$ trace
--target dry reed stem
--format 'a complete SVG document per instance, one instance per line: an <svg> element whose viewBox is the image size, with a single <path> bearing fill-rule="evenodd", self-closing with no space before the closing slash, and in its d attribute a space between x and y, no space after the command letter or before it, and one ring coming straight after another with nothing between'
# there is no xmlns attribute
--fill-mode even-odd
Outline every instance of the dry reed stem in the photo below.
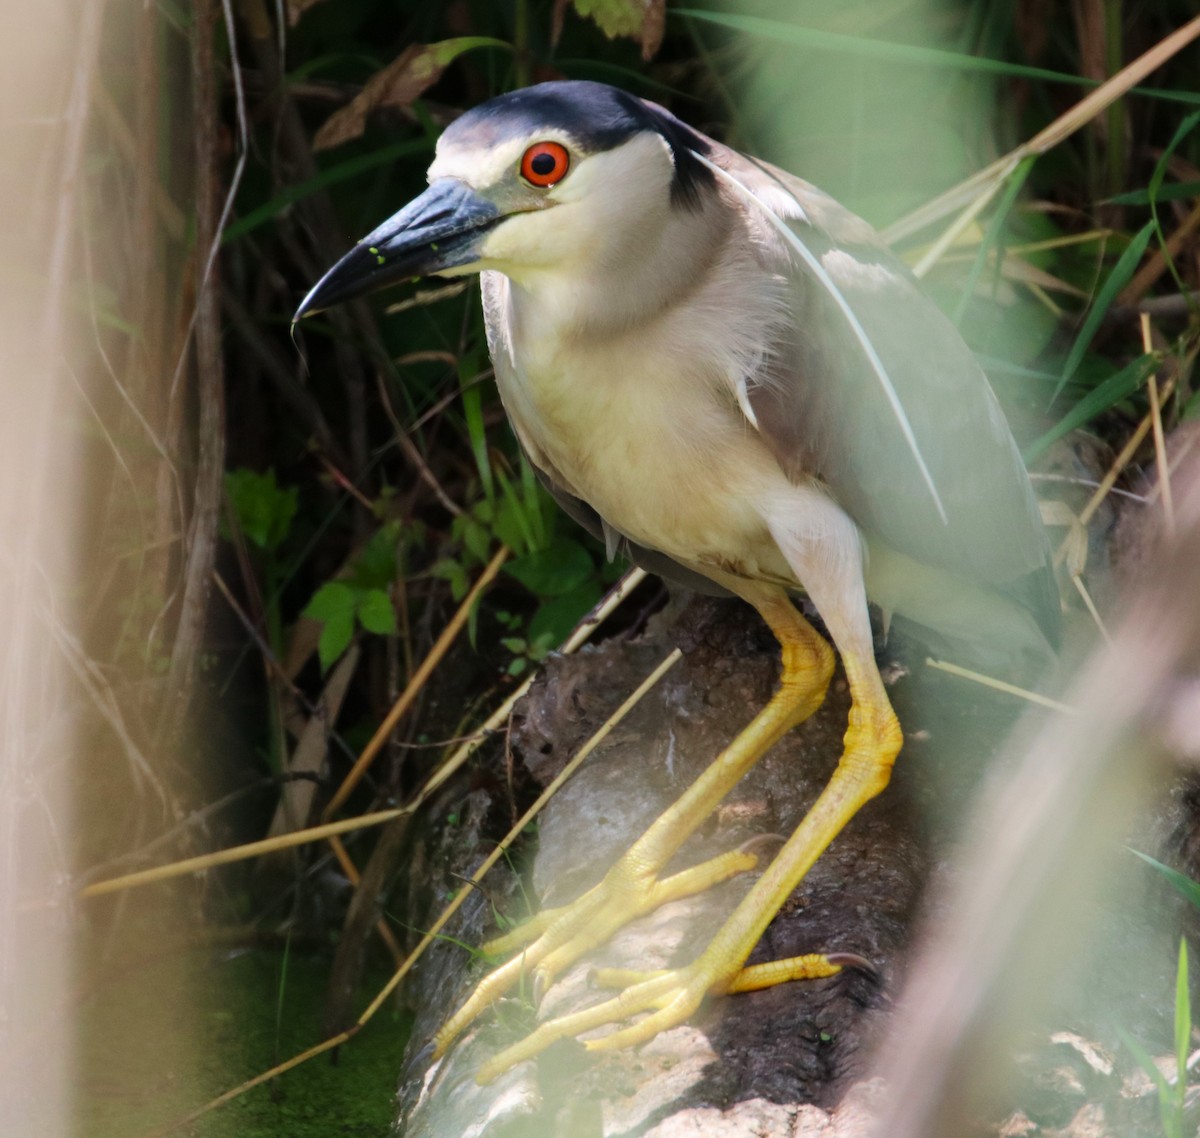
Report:
<svg viewBox="0 0 1200 1138"><path fill-rule="evenodd" d="M352 888L356 889L361 885L362 876L339 836L333 836L327 840ZM401 965L403 957L402 950L384 916L380 914L375 923L375 928L392 956L397 966Z"/></svg>
<svg viewBox="0 0 1200 1138"><path fill-rule="evenodd" d="M1166 240L1165 247L1156 248L1118 296L1116 303L1120 305L1135 305L1161 276L1166 272L1171 261L1200 227L1200 204L1197 204L1185 219Z"/></svg>
<svg viewBox="0 0 1200 1138"><path fill-rule="evenodd" d="M492 714L472 737L463 742L431 776L411 804L413 810L419 807L429 796L460 768L491 734L504 724L516 703L527 693L536 678L535 674L527 678ZM564 655L573 654L589 639L592 633L632 592L647 577L644 570L635 567L629 571L592 612L587 615L559 650Z"/></svg>
<svg viewBox="0 0 1200 1138"><path fill-rule="evenodd" d="M1066 714L1075 714L1075 709L1065 704L1033 691L1009 683L976 671L942 660L926 657L925 665L969 681L1019 698L1031 703Z"/></svg>
<svg viewBox="0 0 1200 1138"><path fill-rule="evenodd" d="M1106 643L1111 645L1112 641L1111 636L1102 618L1096 605L1079 572L1073 572L1069 575L1071 581Z"/></svg>
<svg viewBox="0 0 1200 1138"><path fill-rule="evenodd" d="M187 1115L149 1133L143 1138L161 1138L197 1120L206 1114L233 1100L257 1086L261 1085L319 1055L329 1051L349 1040L361 1029L361 1023L356 1025L290 1058L215 1098Z"/></svg>
<svg viewBox="0 0 1200 1138"><path fill-rule="evenodd" d="M399 721L408 710L438 664L444 657L466 623L472 608L482 592L498 573L510 551L502 545L479 577L424 659L419 667L323 811L323 818L328 819L343 805L382 749Z"/></svg>
<svg viewBox="0 0 1200 1138"><path fill-rule="evenodd" d="M296 744L284 763L287 774L307 773L312 779L296 779L284 785L267 831L269 836L300 828L309 820L319 784L318 779L328 760L330 738L362 656L360 645L352 644L326 678L320 694L301 725L297 723L294 729ZM274 660L269 657L269 667L275 667Z"/></svg>
<svg viewBox="0 0 1200 1138"><path fill-rule="evenodd" d="M1172 539L1175 532L1175 516L1161 411L1162 402L1159 397L1156 375L1152 372L1148 378L1148 385L1157 470L1161 494L1165 535ZM1144 351L1148 354L1154 350L1149 315L1143 312L1139 317ZM1200 219L1200 208L1195 215Z"/></svg>
<svg viewBox="0 0 1200 1138"><path fill-rule="evenodd" d="M1131 460L1151 428L1153 412L1149 412L1141 421L1111 465L1090 499L1078 516L1079 525L1086 527L1107 496L1112 490L1118 477ZM1054 555L1054 565L1060 565L1069 552L1069 535L1060 545ZM1177 376L1173 375L1168 379L1161 392L1161 400L1165 402L1175 387Z"/></svg>
<svg viewBox="0 0 1200 1138"><path fill-rule="evenodd" d="M412 801L405 806L329 823L242 845L91 884L79 891L79 898L88 898L169 879L339 835L356 829L379 825L416 811L436 788L445 782L508 716L512 706L529 688L534 680L531 676L489 719L476 735L461 745L447 761L433 773ZM645 577L644 571L637 569L630 571L597 608L584 619L562 648L563 653L573 653L589 638L592 632Z"/></svg>
<svg viewBox="0 0 1200 1138"><path fill-rule="evenodd" d="M379 825L411 812L411 807L405 806L372 813L321 825L241 845L90 884L79 891L79 898L88 898L153 883L278 851L354 830Z"/></svg>
<svg viewBox="0 0 1200 1138"><path fill-rule="evenodd" d="M541 811L546 804L594 750L628 714L682 656L680 649L674 649L583 745L575 756L514 825L493 851L481 864L468 881L469 886L477 885ZM385 986L358 1020L360 1026L370 1019L448 922L469 895L470 889L464 887L436 919L400 969Z"/></svg>
<svg viewBox="0 0 1200 1138"><path fill-rule="evenodd" d="M482 863L426 932L417 945L350 1028L233 1088L167 1126L154 1131L145 1138L160 1138L197 1119L259 1085L350 1039L369 1022L469 896L472 890L495 865L525 828L529 825L563 784L682 656L680 649L674 649L588 740Z"/></svg>
<svg viewBox="0 0 1200 1138"><path fill-rule="evenodd" d="M201 259L195 260L195 301L188 324L188 341L194 340L197 414L197 457L186 538L180 554L183 564L179 613L170 654L166 695L160 708L159 739L173 748L183 728L191 697L196 661L200 658L218 543L225 468L224 357L221 339L219 249L246 164L249 129L230 0L220 0L226 25L240 150L222 203L219 184L219 151L221 136L215 40L217 29L217 0L197 0L191 38L197 181L195 243ZM175 388L186 367L189 352L181 351L172 384Z"/></svg>
<svg viewBox="0 0 1200 1138"><path fill-rule="evenodd" d="M982 194L990 198L1018 164L1026 157L1042 155L1080 129L1200 35L1199 15L1137 58L1030 139L978 172L885 229L881 235L890 245L941 220L961 208L971 211L977 198Z"/></svg>
<svg viewBox="0 0 1200 1138"><path fill-rule="evenodd" d="M438 787L451 777L488 738L506 722L517 702L528 692L536 677L535 672L505 699L484 724L457 748L433 773L406 809L413 814ZM587 614L560 648L562 655L572 654L588 640L593 632L645 578L645 570L634 568L626 573L618 583L591 612ZM355 887L361 880L361 875L339 839L331 840L334 852ZM382 917L378 925L390 947L394 943Z"/></svg>

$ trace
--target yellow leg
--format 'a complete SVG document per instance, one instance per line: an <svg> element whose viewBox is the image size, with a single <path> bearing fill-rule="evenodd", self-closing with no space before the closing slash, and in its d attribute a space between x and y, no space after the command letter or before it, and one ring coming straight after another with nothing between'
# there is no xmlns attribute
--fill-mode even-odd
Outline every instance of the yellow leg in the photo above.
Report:
<svg viewBox="0 0 1200 1138"><path fill-rule="evenodd" d="M584 1011L545 1022L521 1042L499 1054L479 1071L479 1081L489 1082L511 1066L542 1051L554 1041L646 1012L650 1013L634 1025L587 1043L589 1050L611 1050L640 1043L688 1018L707 995L748 989L799 976L827 975L839 968L836 957L805 958L743 969L744 962L772 919L815 861L864 803L884 789L903 739L873 658L864 605L863 611L836 615L830 627L842 648L852 701L842 757L830 781L799 826L704 951L691 965L654 975L625 989L620 995ZM757 718L746 733L755 732Z"/></svg>
<svg viewBox="0 0 1200 1138"><path fill-rule="evenodd" d="M658 875L673 855L764 752L795 725L812 715L822 703L833 669L833 653L822 637L805 621L780 588L757 587L753 602L781 643L782 665L779 688L767 705L676 802L661 815L597 885L573 903L537 916L528 926L491 943L489 950L510 950L526 944L524 951L486 976L459 1010L435 1036L435 1053L440 1055L464 1028L530 970L533 974L535 991L541 991L578 958L609 939L619 928L668 900L694 893L756 864L754 855L736 851L661 880ZM561 1029L552 1038L572 1033ZM538 1038L546 1024L530 1038Z"/></svg>

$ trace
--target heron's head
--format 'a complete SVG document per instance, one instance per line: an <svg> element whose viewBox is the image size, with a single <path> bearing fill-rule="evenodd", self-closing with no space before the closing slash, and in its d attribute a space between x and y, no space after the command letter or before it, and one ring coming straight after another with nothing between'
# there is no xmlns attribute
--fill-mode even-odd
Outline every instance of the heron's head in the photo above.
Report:
<svg viewBox="0 0 1200 1138"><path fill-rule="evenodd" d="M650 251L672 215L698 212L713 188L712 174L694 155L707 149L705 140L661 108L601 83L575 81L546 83L496 98L462 115L441 136L429 174L429 189L356 244L312 289L296 313L297 319L401 280L428 275L454 276L495 269L519 281L543 273L590 272L616 267L630 255Z"/></svg>

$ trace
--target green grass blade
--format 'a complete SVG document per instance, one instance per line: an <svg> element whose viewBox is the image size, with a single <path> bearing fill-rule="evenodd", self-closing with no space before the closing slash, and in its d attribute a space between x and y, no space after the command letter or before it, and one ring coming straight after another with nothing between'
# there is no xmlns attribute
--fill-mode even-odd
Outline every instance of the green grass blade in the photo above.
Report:
<svg viewBox="0 0 1200 1138"><path fill-rule="evenodd" d="M1135 206L1150 206L1152 201L1165 202L1200 197L1200 180L1174 183L1157 189L1153 195L1149 188L1119 194L1105 200L1107 204Z"/></svg>
<svg viewBox="0 0 1200 1138"><path fill-rule="evenodd" d="M1094 388L1068 411L1056 425L1027 447L1023 453L1026 463L1032 462L1057 440L1071 431L1088 423L1102 413L1140 389L1159 362L1156 353L1141 356Z"/></svg>
<svg viewBox="0 0 1200 1138"><path fill-rule="evenodd" d="M529 516L524 498L517 493L512 481L501 468L497 467L493 473L499 483L503 501L508 507L508 515L516 526L525 549L517 552L538 550L539 546L534 527Z"/></svg>
<svg viewBox="0 0 1200 1138"><path fill-rule="evenodd" d="M1161 1098L1170 1093L1170 1087L1158 1066L1149 1052L1143 1045L1118 1026L1117 1031L1123 1043L1131 1053L1138 1065L1154 1083Z"/></svg>
<svg viewBox="0 0 1200 1138"><path fill-rule="evenodd" d="M272 220L290 206L319 191L372 169L418 153L432 153L432 145L426 138L419 138L399 143L348 159L324 170L312 178L300 183L286 187L266 202L250 211L226 227L222 238L223 242L230 242Z"/></svg>
<svg viewBox="0 0 1200 1138"><path fill-rule="evenodd" d="M1190 993L1187 944L1185 939L1181 937L1180 944L1176 984L1175 1017L1176 1095L1178 1104L1182 1109L1183 1097L1187 1083L1187 1062L1190 1045L1192 1022L1190 1007Z"/></svg>
<svg viewBox="0 0 1200 1138"><path fill-rule="evenodd" d="M1059 382L1050 400L1050 406L1054 403L1079 366L1104 317L1120 292L1132 277L1155 231L1155 223L1151 220L1133 238L1104 282L1088 312L1065 363Z"/></svg>
<svg viewBox="0 0 1200 1138"><path fill-rule="evenodd" d="M1192 905L1200 910L1200 883L1173 868L1162 863L1151 856L1131 848L1130 851L1157 871Z"/></svg>
<svg viewBox="0 0 1200 1138"><path fill-rule="evenodd" d="M1009 213L1037 160L1038 155L1029 155L1020 162L1009 177L1003 196L991 218L953 316L954 322L959 324L968 303L974 292L986 263L989 250L999 246L1001 232ZM997 272L1002 268L999 254L996 263Z"/></svg>
<svg viewBox="0 0 1200 1138"><path fill-rule="evenodd" d="M1090 87L1099 86L1096 81L1067 73L942 49L852 35L754 16L682 9L673 14L718 24L750 35L814 50L834 52L934 68L979 72Z"/></svg>
<svg viewBox="0 0 1200 1138"><path fill-rule="evenodd" d="M1184 139L1200 122L1200 112L1196 112L1184 119L1158 160L1148 187L1151 213L1159 245L1169 270L1177 288L1181 294L1187 295L1190 287L1182 280L1169 247L1166 235L1162 229L1158 208L1162 187L1171 157Z"/></svg>
<svg viewBox="0 0 1200 1138"><path fill-rule="evenodd" d="M548 542L547 522L544 509L545 497L541 490L532 466L522 449L518 454L518 467L520 475L521 492L526 514L534 531L534 549L544 548Z"/></svg>
<svg viewBox="0 0 1200 1138"><path fill-rule="evenodd" d="M1068 73L942 49L855 36L749 15L719 13L690 9L676 9L672 15L709 22L754 36L809 49L910 64L920 67L984 73L1052 82L1092 89L1100 86L1100 82ZM1130 90L1144 96L1195 105L1200 102L1200 95L1190 91L1135 87Z"/></svg>
<svg viewBox="0 0 1200 1138"><path fill-rule="evenodd" d="M469 441L486 500L492 502L495 498L495 488L484 423L481 388L477 386L467 386L460 392Z"/></svg>

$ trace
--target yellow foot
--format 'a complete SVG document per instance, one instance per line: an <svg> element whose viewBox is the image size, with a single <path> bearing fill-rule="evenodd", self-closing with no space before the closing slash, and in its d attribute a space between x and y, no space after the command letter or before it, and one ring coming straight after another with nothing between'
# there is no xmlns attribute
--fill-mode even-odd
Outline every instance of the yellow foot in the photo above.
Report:
<svg viewBox="0 0 1200 1138"><path fill-rule="evenodd" d="M584 954L605 943L614 933L640 916L674 900L700 893L717 883L755 868L759 860L752 848L762 843L757 839L739 848L660 880L640 867L636 846L617 863L599 884L568 905L543 911L516 930L483 946L488 954L502 954L521 949L519 954L484 977L458 1012L448 1020L434 1038L435 1056L440 1056L459 1033L522 978L532 975L535 1004L554 979Z"/></svg>
<svg viewBox="0 0 1200 1138"><path fill-rule="evenodd" d="M760 990L796 980L813 979L835 974L843 968L850 967L876 976L876 968L865 958L853 953L831 953L827 954L811 954L746 966L741 969L725 990L726 995ZM622 969L596 969L589 978L596 987L624 989L668 974L669 970L642 971Z"/></svg>
<svg viewBox="0 0 1200 1138"><path fill-rule="evenodd" d="M710 949L685 968L646 973L617 970L599 970L593 978L603 987L629 985L617 996L587 1009L544 1022L522 1041L496 1055L481 1068L476 1079L485 1085L521 1061L534 1057L558 1040L580 1034L605 1025L617 1023L644 1012L650 1013L633 1025L584 1043L589 1051L615 1050L646 1042L665 1029L679 1025L693 1014L707 996L755 990L791 980L823 978L838 973L847 965L871 967L864 959L846 954L814 954L780 961L730 969L723 954Z"/></svg>
<svg viewBox="0 0 1200 1138"><path fill-rule="evenodd" d="M468 1024L526 975L532 975L535 1000L555 977L632 920L670 900L695 894L728 877L755 867L759 859L745 847L664 879L658 876L681 846L768 748L820 707L833 670L833 652L791 604L781 588L742 581L738 591L759 609L783 647L780 686L770 701L674 803L652 825L598 885L570 905L541 914L526 927L487 946L493 951L518 951L515 957L486 976L433 1040L438 1057ZM560 1038L647 1012L645 1020L605 1038L604 1047L617 1047L651 1038L658 1030L685 1020L708 994L730 991L743 971L742 966L767 925L812 864L862 802L882 788L900 739L889 749L881 745L883 729L895 723L870 655L870 630L863 605L853 647L865 644L865 662L856 672L848 656L847 671L855 709L864 693L866 706L853 712L844 755L836 774L807 817L692 966L639 982L598 1008L550 1021L480 1071L481 1083ZM828 975L841 966L824 956L792 970L788 975ZM875 682L864 687L857 674L865 669ZM767 982L760 976L749 987Z"/></svg>

